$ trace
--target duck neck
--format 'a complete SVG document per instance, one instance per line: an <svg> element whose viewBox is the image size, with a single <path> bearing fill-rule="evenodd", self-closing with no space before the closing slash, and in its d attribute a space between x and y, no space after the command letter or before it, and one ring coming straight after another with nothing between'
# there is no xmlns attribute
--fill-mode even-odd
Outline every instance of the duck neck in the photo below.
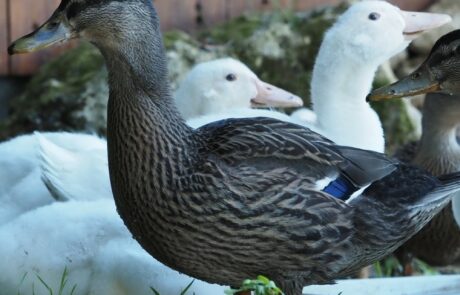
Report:
<svg viewBox="0 0 460 295"><path fill-rule="evenodd" d="M337 52L322 47L316 61L313 73L311 89L313 108L318 118L318 127L328 136L339 144L374 150L382 152L384 148L383 130L379 117L366 101L366 96L370 91L378 64L367 64L347 58L331 57L336 56Z"/></svg>
<svg viewBox="0 0 460 295"><path fill-rule="evenodd" d="M437 175L459 171L460 166L460 148L457 138L457 131L460 126L460 121L458 114L460 111L460 98L457 96L452 96L440 94L432 94L427 96L424 106L422 125L423 131L415 161L416 163L429 170L433 173Z"/></svg>
<svg viewBox="0 0 460 295"><path fill-rule="evenodd" d="M180 116L174 104L170 91L167 78L167 67L158 24L156 22L151 25L149 30L137 30L135 36L125 36L125 40L118 47L108 46L99 46L105 58L108 67L110 95L108 107L108 113L107 136L110 174L114 196L121 216L126 220L137 220L138 216L130 216L134 213L133 203L140 198L146 198L152 203L164 201L165 191L174 190L174 176L180 175L193 158L194 145L196 136Z"/></svg>
<svg viewBox="0 0 460 295"><path fill-rule="evenodd" d="M115 48L111 47L98 46L103 54L106 62L109 74L110 101L118 105L127 104L135 104L140 107L148 101L153 103L157 107L167 111L173 119L177 119L179 115L173 102L169 86L167 74L167 65L164 57L164 49L161 41L146 33L145 36L138 36L132 40L127 40Z"/></svg>

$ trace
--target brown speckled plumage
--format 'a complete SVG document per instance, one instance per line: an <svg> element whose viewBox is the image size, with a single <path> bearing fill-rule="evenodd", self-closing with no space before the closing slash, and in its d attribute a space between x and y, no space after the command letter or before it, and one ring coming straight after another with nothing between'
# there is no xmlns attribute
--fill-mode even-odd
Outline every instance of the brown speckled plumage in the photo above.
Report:
<svg viewBox="0 0 460 295"><path fill-rule="evenodd" d="M423 135L420 142L410 144L396 154L399 159L418 165L437 176L448 173L460 171L460 149L456 137L456 131L460 123L460 97L441 94L428 94L424 105ZM411 257L417 257L432 265L442 266L460 263L460 228L454 218L451 202L437 215L417 234L397 250L396 254L402 263L407 266L411 261Z"/></svg>
<svg viewBox="0 0 460 295"><path fill-rule="evenodd" d="M108 143L109 165L113 191L119 213L132 234L151 255L172 268L208 282L238 286L242 280L262 274L276 281L288 295L300 295L304 284L326 283L357 270L385 256L416 232L449 200L446 195L459 189L460 175L437 179L418 169L405 165L398 165L378 153L337 146L325 138L303 127L267 118L234 119L218 122L193 130L185 125L172 102L166 76L166 64L157 17L150 0L65 0L51 20L67 15L66 8L78 1L68 21L73 30L93 42L101 51L106 59L109 71L110 96L108 114ZM331 181L344 176L357 187L371 186L348 203L337 199L318 189L318 180Z"/></svg>

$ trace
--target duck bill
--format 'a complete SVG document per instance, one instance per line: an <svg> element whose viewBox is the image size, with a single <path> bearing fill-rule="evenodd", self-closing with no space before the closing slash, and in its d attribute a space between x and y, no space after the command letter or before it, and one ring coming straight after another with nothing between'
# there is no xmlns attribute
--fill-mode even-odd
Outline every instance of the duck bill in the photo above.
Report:
<svg viewBox="0 0 460 295"><path fill-rule="evenodd" d="M74 37L70 30L69 26L61 20L59 16L53 15L49 20L33 32L17 40L10 45L7 52L11 55L16 54L28 53L40 50L48 47L58 43L64 42L73 38Z"/></svg>
<svg viewBox="0 0 460 295"><path fill-rule="evenodd" d="M411 41L418 37L418 36L424 32L441 26L449 22L453 19L448 15L444 14L430 13L419 12L401 11L401 13L406 25L403 33L406 40Z"/></svg>
<svg viewBox="0 0 460 295"><path fill-rule="evenodd" d="M430 77L432 76L427 72L420 72L418 71L414 74L412 74L404 78L399 81L387 86L377 89L370 93L367 97L367 101L379 101L383 100L396 98L409 97L421 94L439 91L441 90L439 83Z"/></svg>
<svg viewBox="0 0 460 295"><path fill-rule="evenodd" d="M257 95L251 101L252 107L278 107L282 108L293 107L299 107L303 106L303 100L299 97L287 91L277 87L271 84L264 82L260 80L256 80L255 82L257 90Z"/></svg>

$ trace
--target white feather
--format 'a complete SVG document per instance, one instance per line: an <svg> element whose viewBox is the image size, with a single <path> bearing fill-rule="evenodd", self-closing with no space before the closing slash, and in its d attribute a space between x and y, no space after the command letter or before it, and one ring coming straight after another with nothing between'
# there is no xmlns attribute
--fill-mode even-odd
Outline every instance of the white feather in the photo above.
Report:
<svg viewBox="0 0 460 295"><path fill-rule="evenodd" d="M177 294L190 283L193 279L168 268L152 258L132 238L116 211L113 200L90 201L55 203L31 211L0 227L0 255L2 259L0 266L0 289L3 294L32 294L41 295L50 294L40 281L38 276L57 293L63 272L67 268L68 276L66 295L76 285L75 295L102 294L131 295L152 295L150 287L154 287L162 294ZM197 280L192 286L191 293L206 295L223 294L224 287L208 284Z"/></svg>

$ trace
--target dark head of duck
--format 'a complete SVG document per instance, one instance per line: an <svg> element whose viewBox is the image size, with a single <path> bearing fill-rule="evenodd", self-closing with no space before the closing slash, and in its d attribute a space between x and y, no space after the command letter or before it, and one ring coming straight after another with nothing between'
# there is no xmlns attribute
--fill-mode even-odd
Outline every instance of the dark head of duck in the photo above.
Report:
<svg viewBox="0 0 460 295"><path fill-rule="evenodd" d="M427 59L422 65L419 70L414 73L415 77L420 76L428 76L423 72L429 72L432 83L436 84L440 92L451 94L460 94L460 30L455 30L443 36L436 42Z"/></svg>
<svg viewBox="0 0 460 295"><path fill-rule="evenodd" d="M160 81L166 79L166 64L164 60L163 47L158 17L151 0L62 0L59 6L49 19L35 31L19 39L10 46L8 50L10 54L25 53L39 50L52 45L70 40L74 38L83 37L98 47L104 55L109 68L116 65L117 69L114 74L123 72L125 75L145 73L144 76L149 76L150 81ZM150 85L139 85L139 88L151 88ZM134 81L138 82L142 81L142 77L137 77ZM158 89L160 85L156 85Z"/></svg>
<svg viewBox="0 0 460 295"><path fill-rule="evenodd" d="M10 54L23 53L39 50L57 43L64 42L70 39L78 37L83 37L87 40L101 47L115 47L118 45L134 39L139 42L146 39L143 31L159 30L159 23L157 15L150 0L62 0L59 6L47 22L46 22L35 31L12 44L9 49Z"/></svg>
<svg viewBox="0 0 460 295"><path fill-rule="evenodd" d="M460 95L460 30L455 30L445 35L438 40L433 47L428 57L420 67L412 73L393 84L375 90L368 96L368 100L379 100L404 97L427 93L438 92L448 94Z"/></svg>

